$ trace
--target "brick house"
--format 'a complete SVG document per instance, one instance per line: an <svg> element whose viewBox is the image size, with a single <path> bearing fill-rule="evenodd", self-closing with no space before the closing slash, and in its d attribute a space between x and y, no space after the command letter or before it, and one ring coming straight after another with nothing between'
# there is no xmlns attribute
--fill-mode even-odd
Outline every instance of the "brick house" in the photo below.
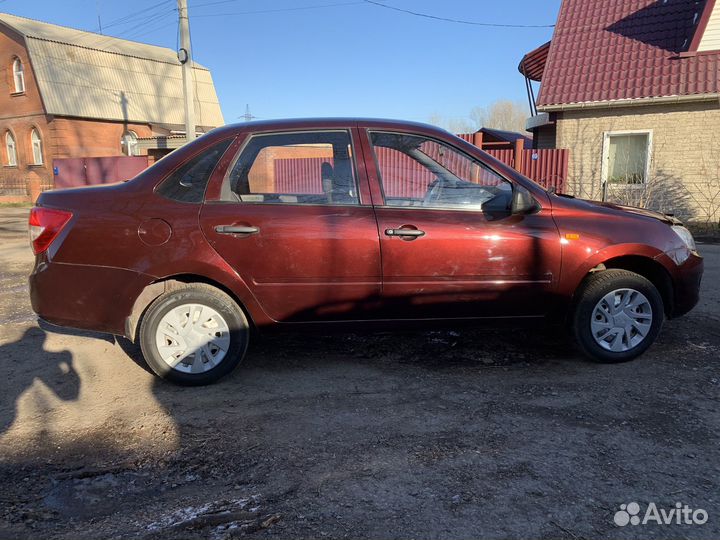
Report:
<svg viewBox="0 0 720 540"><path fill-rule="evenodd" d="M174 50L120 39L0 13L0 59L3 75L0 79L0 185L24 184L36 179L46 186L53 185L53 160L60 158L136 155L140 152L160 155L167 152L161 144L147 144L154 137L169 136L184 129L184 115L181 68ZM196 94L195 108L199 131L204 132L224 123L210 71L196 63L194 67ZM137 142L141 137L145 142L143 152Z"/></svg>
<svg viewBox="0 0 720 540"><path fill-rule="evenodd" d="M569 192L586 198L605 199L657 208L694 221L718 223L720 215L720 1L712 0L563 0L552 40L524 56L518 68L527 79L529 91L534 94L530 80L541 82L535 112L528 122L535 148L570 148Z"/></svg>

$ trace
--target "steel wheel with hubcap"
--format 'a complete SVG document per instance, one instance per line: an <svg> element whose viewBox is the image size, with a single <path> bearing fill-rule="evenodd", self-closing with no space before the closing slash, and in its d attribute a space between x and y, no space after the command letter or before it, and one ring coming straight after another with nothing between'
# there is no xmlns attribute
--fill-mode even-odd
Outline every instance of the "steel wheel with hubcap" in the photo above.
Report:
<svg viewBox="0 0 720 540"><path fill-rule="evenodd" d="M140 344L147 363L156 374L173 382L189 385L198 385L211 383L231 371L241 360L247 348L249 335L249 326L243 312L227 294L213 287L203 284L189 284L177 290L163 294L150 304L143 316L140 327Z"/></svg>
<svg viewBox="0 0 720 540"><path fill-rule="evenodd" d="M230 342L229 328L224 318L215 310L207 305L194 304L184 304L167 312L157 325L156 336L156 346L161 357L171 368L187 373L202 373L216 367L223 359L227 353Z"/></svg>
<svg viewBox="0 0 720 540"><path fill-rule="evenodd" d="M619 362L631 360L644 352L655 340L660 330L664 317L664 307L662 297L654 284L641 275L626 270L610 269L588 276L578 291L573 320L573 327L577 341L584 353L596 360L603 362Z"/></svg>
<svg viewBox="0 0 720 540"><path fill-rule="evenodd" d="M631 289L618 289L607 294L596 304L590 324L592 333L596 341L601 347L614 352L623 352L631 350L644 340L652 326L652 308L647 298L641 292Z"/></svg>

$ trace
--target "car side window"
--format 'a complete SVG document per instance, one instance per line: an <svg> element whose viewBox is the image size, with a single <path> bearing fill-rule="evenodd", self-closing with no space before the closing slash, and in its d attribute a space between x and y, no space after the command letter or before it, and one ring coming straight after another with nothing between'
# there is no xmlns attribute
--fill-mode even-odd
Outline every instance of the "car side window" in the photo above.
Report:
<svg viewBox="0 0 720 540"><path fill-rule="evenodd" d="M229 139L212 146L189 160L168 176L156 189L156 193L164 197L181 202L196 203L202 202L209 178L218 162L233 140Z"/></svg>
<svg viewBox="0 0 720 540"><path fill-rule="evenodd" d="M359 205L356 177L353 162L353 151L349 131L324 131L258 135L252 136L241 152L224 183L221 196L223 200L233 200L237 202L273 204L316 204Z"/></svg>
<svg viewBox="0 0 720 540"><path fill-rule="evenodd" d="M493 211L510 210L512 203L512 184L486 166L447 144L422 136L399 133L371 132L370 137L374 149L377 166L387 206L484 210L492 207Z"/></svg>

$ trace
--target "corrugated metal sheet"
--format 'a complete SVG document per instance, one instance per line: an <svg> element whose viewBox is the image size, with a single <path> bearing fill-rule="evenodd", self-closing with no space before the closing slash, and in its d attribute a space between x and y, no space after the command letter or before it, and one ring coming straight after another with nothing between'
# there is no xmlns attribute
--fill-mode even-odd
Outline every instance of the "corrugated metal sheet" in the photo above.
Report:
<svg viewBox="0 0 720 540"><path fill-rule="evenodd" d="M506 164L512 167L515 165L514 160L515 162L514 156L515 154L513 149L491 149L489 150L485 150L487 153Z"/></svg>
<svg viewBox="0 0 720 540"><path fill-rule="evenodd" d="M698 20L707 0L677 0L669 1L645 0L609 0L601 2L589 2L585 0L565 0L562 4L543 75L538 106L682 95L713 94L720 91L720 52L681 56L688 48L693 39Z"/></svg>
<svg viewBox="0 0 720 540"><path fill-rule="evenodd" d="M287 158L274 160L275 188L278 193L291 194L319 194L323 193L322 186L321 167L324 162L334 165L334 160L331 158L311 157L313 158Z"/></svg>
<svg viewBox="0 0 720 540"><path fill-rule="evenodd" d="M173 125L184 125L184 112L181 67L173 50L119 39L0 13L0 22L24 35L35 76L48 114L133 122ZM195 107L197 125L205 127L215 127L225 124L210 72L199 64L195 64L194 72L196 93Z"/></svg>
<svg viewBox="0 0 720 540"><path fill-rule="evenodd" d="M403 153L387 148L380 147L375 149L383 181L385 196L393 198L423 198L435 177L431 172ZM295 194L322 194L321 166L324 161L333 164L332 158L291 158L274 160L275 188L278 193ZM522 162L520 172L546 188L554 187L559 191L563 191L567 176L569 151L564 149L542 149L540 150L523 150ZM481 170L472 168L469 161L453 154L454 158L449 161L445 155L442 162L461 177L483 185L497 185L497 180L494 174ZM510 149L488 150L490 155L512 167L515 167L515 151ZM479 173L473 178L473 170Z"/></svg>
<svg viewBox="0 0 720 540"><path fill-rule="evenodd" d="M559 192L563 192L565 187L568 171L568 167L570 151L566 149L538 149L534 150L524 150L522 163L520 169L521 173L546 188L554 187Z"/></svg>

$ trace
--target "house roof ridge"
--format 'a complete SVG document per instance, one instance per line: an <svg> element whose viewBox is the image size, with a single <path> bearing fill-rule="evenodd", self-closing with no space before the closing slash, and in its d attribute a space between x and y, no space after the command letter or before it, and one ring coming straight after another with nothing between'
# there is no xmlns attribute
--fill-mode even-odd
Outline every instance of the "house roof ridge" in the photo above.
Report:
<svg viewBox="0 0 720 540"><path fill-rule="evenodd" d="M98 52L149 61L177 66L181 65L179 62L175 63L160 59L143 56L134 55L122 52L109 50L72 43L65 41L47 38L34 35L24 34L26 38L49 42ZM202 65L194 61L193 62L193 68L208 71L210 70ZM167 48L167 50L173 50L168 48Z"/></svg>

